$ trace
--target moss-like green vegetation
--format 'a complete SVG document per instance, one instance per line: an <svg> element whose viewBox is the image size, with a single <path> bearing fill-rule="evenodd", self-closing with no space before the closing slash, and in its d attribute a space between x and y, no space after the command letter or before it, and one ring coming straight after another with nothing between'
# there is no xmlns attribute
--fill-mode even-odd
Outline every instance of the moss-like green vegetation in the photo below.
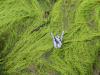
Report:
<svg viewBox="0 0 100 75"><path fill-rule="evenodd" d="M0 0L0 75L99 75L100 65L100 13L100 0ZM64 30L65 32L64 39L62 48L56 50L53 46L52 39L50 33L51 31L55 34L57 33L62 34L60 33Z"/></svg>

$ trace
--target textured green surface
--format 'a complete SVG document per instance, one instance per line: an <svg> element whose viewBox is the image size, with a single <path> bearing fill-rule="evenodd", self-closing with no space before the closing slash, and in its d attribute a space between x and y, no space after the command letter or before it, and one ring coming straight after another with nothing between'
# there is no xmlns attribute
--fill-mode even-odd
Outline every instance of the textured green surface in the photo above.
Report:
<svg viewBox="0 0 100 75"><path fill-rule="evenodd" d="M97 59L100 53L99 54L100 48L100 0L0 0L0 75L93 75L94 71L93 67L95 63L96 67L100 68L100 60ZM52 32L55 34L57 33L62 34L60 33L64 30L65 32L64 39L62 48L61 49L57 49L53 48L52 37L51 39L50 32Z"/></svg>

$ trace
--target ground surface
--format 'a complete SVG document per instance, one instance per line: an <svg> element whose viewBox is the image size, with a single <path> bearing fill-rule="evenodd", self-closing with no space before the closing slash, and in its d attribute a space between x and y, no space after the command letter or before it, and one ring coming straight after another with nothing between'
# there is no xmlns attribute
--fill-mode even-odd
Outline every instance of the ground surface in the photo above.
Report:
<svg viewBox="0 0 100 75"><path fill-rule="evenodd" d="M0 75L100 75L99 73L100 65L100 36L100 0L0 0ZM63 41L63 45L61 49L57 49L53 48L52 37L51 39L50 32L61 34L61 33L64 29L65 33Z"/></svg>

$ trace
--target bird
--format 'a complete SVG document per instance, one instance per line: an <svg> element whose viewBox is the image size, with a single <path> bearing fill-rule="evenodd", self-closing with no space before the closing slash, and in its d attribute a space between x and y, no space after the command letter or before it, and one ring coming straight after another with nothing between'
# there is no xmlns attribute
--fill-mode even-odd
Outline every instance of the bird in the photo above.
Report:
<svg viewBox="0 0 100 75"><path fill-rule="evenodd" d="M64 35L64 30L61 35L62 36L56 35L55 37L51 31L52 40L53 38L53 43L55 48L61 48L62 44L62 40Z"/></svg>

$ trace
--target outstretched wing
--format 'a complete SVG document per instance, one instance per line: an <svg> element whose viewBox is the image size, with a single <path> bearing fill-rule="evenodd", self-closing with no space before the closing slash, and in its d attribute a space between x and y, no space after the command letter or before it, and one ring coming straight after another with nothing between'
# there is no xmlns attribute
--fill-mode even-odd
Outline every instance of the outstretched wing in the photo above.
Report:
<svg viewBox="0 0 100 75"><path fill-rule="evenodd" d="M51 31L51 35L54 40L54 36L52 32Z"/></svg>
<svg viewBox="0 0 100 75"><path fill-rule="evenodd" d="M64 34L64 30L61 35L61 41L62 41Z"/></svg>

